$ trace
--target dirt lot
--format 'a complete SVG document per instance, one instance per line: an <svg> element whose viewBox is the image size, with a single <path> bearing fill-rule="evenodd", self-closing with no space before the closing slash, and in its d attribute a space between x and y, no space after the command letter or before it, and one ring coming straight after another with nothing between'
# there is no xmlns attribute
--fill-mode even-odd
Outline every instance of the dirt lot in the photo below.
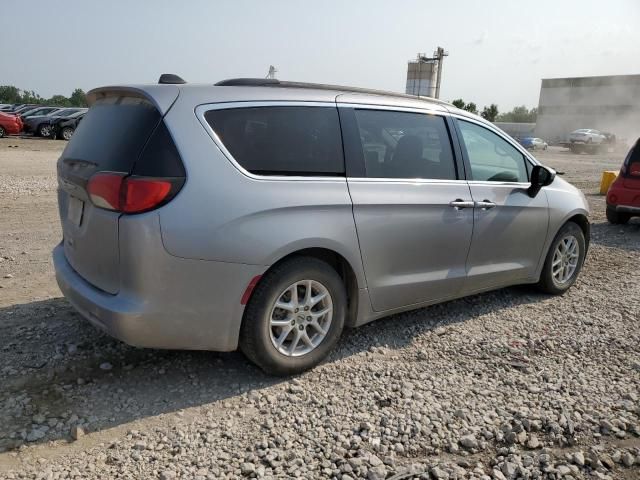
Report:
<svg viewBox="0 0 640 480"><path fill-rule="evenodd" d="M604 219L604 199L597 194L601 170L620 168L620 155L577 156L553 147L537 156L585 191L592 208L592 246L579 283L563 297L546 297L527 287L510 288L395 316L346 333L338 349L323 366L296 378L276 379L264 375L238 354L142 350L127 346L102 335L74 312L60 294L54 279L49 253L61 237L57 216L55 162L65 142L0 138L0 478L235 478L239 477L370 478L598 478L625 479L640 478L640 331L640 221L623 226L609 226Z"/></svg>

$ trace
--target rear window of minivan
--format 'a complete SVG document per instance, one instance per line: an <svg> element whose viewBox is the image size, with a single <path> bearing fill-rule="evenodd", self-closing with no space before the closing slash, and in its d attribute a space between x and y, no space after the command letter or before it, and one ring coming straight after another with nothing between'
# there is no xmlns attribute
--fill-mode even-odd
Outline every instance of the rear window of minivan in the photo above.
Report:
<svg viewBox="0 0 640 480"><path fill-rule="evenodd" d="M331 107L280 106L265 106L211 110L205 113L205 119L228 151L243 168L252 173L262 175L338 176L344 176L345 172L340 127L337 108Z"/></svg>

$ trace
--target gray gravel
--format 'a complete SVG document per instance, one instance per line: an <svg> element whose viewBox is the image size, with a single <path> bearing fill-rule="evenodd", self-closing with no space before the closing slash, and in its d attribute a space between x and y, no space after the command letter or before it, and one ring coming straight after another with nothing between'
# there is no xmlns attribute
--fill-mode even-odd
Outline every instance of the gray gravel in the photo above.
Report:
<svg viewBox="0 0 640 480"><path fill-rule="evenodd" d="M53 288L47 250L59 240L53 190L38 194L0 194L0 200L21 210L21 201L35 203L43 221L37 225L16 217L12 208L0 209L0 224L10 225L0 236L0 298L0 478L107 478L214 479L222 478L451 479L550 479L571 478L636 479L640 477L640 332L640 222L615 227L605 224L603 199L596 195L599 170L619 164L619 159L569 155L551 148L542 160L563 171L586 191L594 210L593 244L579 283L563 297L546 297L527 287L510 288L395 316L346 333L337 350L321 367L295 378L279 379L265 376L238 354L144 350L128 347L101 334L80 318ZM35 177L53 175L54 148L42 171L24 172ZM0 172L10 159L0 146Z"/></svg>

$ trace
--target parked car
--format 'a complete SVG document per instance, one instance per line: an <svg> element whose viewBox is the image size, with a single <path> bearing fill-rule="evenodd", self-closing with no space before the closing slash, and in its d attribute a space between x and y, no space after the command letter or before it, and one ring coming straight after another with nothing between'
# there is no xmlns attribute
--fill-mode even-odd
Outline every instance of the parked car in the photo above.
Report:
<svg viewBox="0 0 640 480"><path fill-rule="evenodd" d="M22 122L19 117L13 115L0 112L0 138L4 137L10 134L17 134L21 132L23 126Z"/></svg>
<svg viewBox="0 0 640 480"><path fill-rule="evenodd" d="M607 200L606 214L608 221L613 224L623 224L628 222L631 217L636 216L640 216L640 138L635 144L628 153L621 168L620 173L607 192Z"/></svg>
<svg viewBox="0 0 640 480"><path fill-rule="evenodd" d="M23 105L18 105L13 108L10 113L17 115L19 115L22 113L32 109L39 106L40 105L34 104L21 104Z"/></svg>
<svg viewBox="0 0 640 480"><path fill-rule="evenodd" d="M50 107L44 106L46 107L36 107L25 111L19 114L19 115L23 120L29 117L37 116L42 115L49 115L57 111L61 110L61 107Z"/></svg>
<svg viewBox="0 0 640 480"><path fill-rule="evenodd" d="M548 148L548 144L543 140L539 138L535 137L525 137L520 140L520 144L528 150L545 150Z"/></svg>
<svg viewBox="0 0 640 480"><path fill-rule="evenodd" d="M65 117L80 111L87 111L83 108L62 108L48 115L41 115L29 117L24 120L24 131L27 133L32 133L37 136L47 137L51 135L51 126L50 121L57 117Z"/></svg>
<svg viewBox="0 0 640 480"><path fill-rule="evenodd" d="M51 135L52 138L63 139L69 141L78 124L86 113L85 111L80 111L64 117L55 117L50 120L50 124L52 128Z"/></svg>
<svg viewBox="0 0 640 480"><path fill-rule="evenodd" d="M604 141L606 137L598 130L590 129L579 129L574 131L569 135L569 139L570 143L600 144Z"/></svg>
<svg viewBox="0 0 640 480"><path fill-rule="evenodd" d="M239 347L252 361L271 374L291 374L317 365L336 344L345 326L358 326L384 316L514 284L534 283L545 292L561 294L575 284L589 245L588 203L582 193L544 166L505 133L478 116L436 100L354 88L283 82L272 79L237 79L206 86L168 84L99 88L87 94L91 107L61 155L57 167L63 241L52 251L58 284L66 297L84 317L116 338L141 347L230 351Z"/></svg>

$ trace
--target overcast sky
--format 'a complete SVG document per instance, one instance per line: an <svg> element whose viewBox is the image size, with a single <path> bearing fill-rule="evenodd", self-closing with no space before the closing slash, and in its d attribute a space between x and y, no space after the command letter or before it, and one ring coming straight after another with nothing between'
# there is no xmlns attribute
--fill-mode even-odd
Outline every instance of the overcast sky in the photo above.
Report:
<svg viewBox="0 0 640 480"><path fill-rule="evenodd" d="M399 91L404 91L407 63L418 52L432 53L439 44L450 52L443 69L442 99L451 100L460 97L482 106L494 102L504 111L516 105L537 106L541 78L640 73L640 0L448 0L444 1L414 0L343 0L339 1L259 0L116 0L102 1L68 0L61 2L30 0L26 2L3 2L0 24L0 83L34 90L46 98L59 93L68 96L76 86L88 90L106 84L155 82L161 72L177 73L190 82L214 82L228 77L265 76L270 64L277 66L279 79L341 84Z"/></svg>

